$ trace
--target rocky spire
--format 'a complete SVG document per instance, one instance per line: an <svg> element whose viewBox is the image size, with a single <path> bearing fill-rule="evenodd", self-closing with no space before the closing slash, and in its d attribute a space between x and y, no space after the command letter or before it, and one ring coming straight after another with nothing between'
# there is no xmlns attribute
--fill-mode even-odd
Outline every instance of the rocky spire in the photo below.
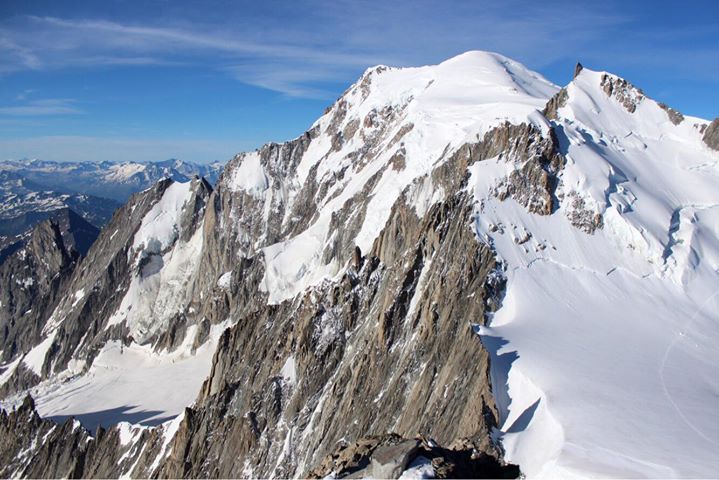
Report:
<svg viewBox="0 0 719 480"><path fill-rule="evenodd" d="M576 78L584 68L582 64L579 62L578 61L575 67L574 74L573 78Z"/></svg>

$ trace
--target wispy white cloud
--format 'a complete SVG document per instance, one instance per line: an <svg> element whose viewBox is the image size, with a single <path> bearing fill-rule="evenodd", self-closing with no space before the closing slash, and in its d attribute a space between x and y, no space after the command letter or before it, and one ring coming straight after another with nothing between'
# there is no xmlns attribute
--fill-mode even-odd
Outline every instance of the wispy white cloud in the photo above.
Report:
<svg viewBox="0 0 719 480"><path fill-rule="evenodd" d="M6 106L0 106L0 116L39 116L62 115L71 115L84 113L82 110L76 107L74 99L37 99L20 105Z"/></svg>
<svg viewBox="0 0 719 480"><path fill-rule="evenodd" d="M292 65L276 62L268 62L264 63L249 63L229 66L225 69L235 78L246 83L282 93L288 96L295 97L326 99L332 97L332 89L323 89L322 85L331 82L339 82L345 80L346 69L340 68L333 68L327 65L314 65L311 69L306 66Z"/></svg>
<svg viewBox="0 0 719 480"><path fill-rule="evenodd" d="M703 61L688 47L681 48L659 38L646 37L632 26L647 19L631 17L619 0L597 3L567 1L541 2L526 0L443 2L425 0L382 2L363 0L306 0L300 5L293 2L269 2L264 8L252 3L233 9L224 4L205 4L192 10L154 20L123 22L95 18L75 19L35 16L14 17L0 24L0 72L123 65L194 65L227 73L241 81L292 96L327 97L331 91L322 84L348 83L369 66L379 63L402 66L437 62L470 49L494 50L518 59L535 70L565 59L608 58L607 52L618 52L612 58L619 63L623 57L631 57L632 66L647 62L651 67L664 52L673 54L673 64L666 75L701 70ZM662 38L697 35L678 25L662 29ZM700 35L716 35L717 29L709 27Z"/></svg>
<svg viewBox="0 0 719 480"><path fill-rule="evenodd" d="M376 56L365 52L348 52L321 44L313 44L284 41L280 38L265 39L253 32L243 32L246 39L239 33L228 27L206 26L161 26L129 25L103 20L71 20L49 17L25 16L0 25L0 50L10 54L0 58L0 73L28 70L47 70L77 67L86 68L122 65L204 65L226 72L244 82L295 96L325 96L324 92L308 84L317 81L335 81L342 77L338 72L357 71L373 63Z"/></svg>
<svg viewBox="0 0 719 480"><path fill-rule="evenodd" d="M32 16L18 17L0 24L0 49L11 53L0 60L0 72L114 65L196 64L226 72L241 81L294 96L325 97L329 94L322 86L323 82L348 82L367 67L376 64L406 65L440 60L469 49L491 49L540 64L566 54L565 42L574 43L593 38L599 29L621 21L612 16L600 15L590 8L578 9L566 8L560 23L551 12L524 7L511 15L487 2L448 4L419 0L410 4L403 2L307 2L304 15L290 16L277 23L249 21L203 24L199 21L190 24L180 19L160 25L120 23L101 19L70 19Z"/></svg>
<svg viewBox="0 0 719 480"><path fill-rule="evenodd" d="M4 60L0 61L0 73L28 69L38 69L41 64L40 58L33 52L31 48L26 47L15 42L8 38L13 32L0 29L0 50L3 54Z"/></svg>

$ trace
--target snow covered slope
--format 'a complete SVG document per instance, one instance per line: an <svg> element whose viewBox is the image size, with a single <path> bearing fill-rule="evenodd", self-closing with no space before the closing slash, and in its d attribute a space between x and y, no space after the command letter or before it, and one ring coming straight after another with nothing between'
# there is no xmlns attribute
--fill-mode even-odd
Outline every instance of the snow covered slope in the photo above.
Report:
<svg viewBox="0 0 719 480"><path fill-rule="evenodd" d="M456 57L435 66L395 69L382 66L369 69L312 128L320 133L311 143L282 189L285 212L282 225L292 225L292 207L307 192L303 188L308 181L326 185L314 199L317 216L301 233L281 242L264 245L263 251L267 264L263 286L272 304L291 298L309 286L338 274L345 265L328 261L325 251L337 234L331 220L350 202L362 203L366 214L360 219L352 242L367 252L386 223L393 205L407 187L416 179L427 175L450 158L462 145L477 141L490 129L504 123L530 123L546 130L547 122L539 111L559 89L536 73L499 54L474 51ZM230 174L224 178L230 191L245 191L264 204L263 223L268 224L278 190L271 188L256 151L239 157L227 167ZM444 196L441 188L425 183L414 188L412 201L420 215ZM250 254L268 239L261 238L260 243L248 249Z"/></svg>
<svg viewBox="0 0 719 480"><path fill-rule="evenodd" d="M144 425L157 425L180 414L185 408L193 403L200 388L210 369L211 361L219 336L228 325L220 324L212 327L208 340L194 351L192 344L197 327L191 326L181 345L171 352L154 352L152 346L133 343L125 347L118 341L109 342L98 355L86 373L57 381L53 379L37 386L31 391L36 399L37 410L42 416L64 421L67 417L74 416L90 430L99 425L107 427L123 421Z"/></svg>
<svg viewBox="0 0 719 480"><path fill-rule="evenodd" d="M480 329L485 342L494 347L494 388L503 413L502 437L508 460L519 463L528 477L701 477L715 475L719 437L719 352L716 348L719 331L719 156L702 142L703 120L688 117L676 125L658 104L613 75L584 69L566 89L566 97L554 123L566 160L557 195L563 198L560 209L547 219L531 215L513 202L488 199L478 211L477 233L491 241L507 265L507 294L490 327ZM476 198L486 199L484 165L476 164L471 180ZM573 225L578 213L589 219L601 214L604 224L589 234ZM532 234L528 242L519 244L511 237L515 231ZM489 225L503 225L504 234L490 232Z"/></svg>
<svg viewBox="0 0 719 480"><path fill-rule="evenodd" d="M164 183L122 210L115 225L104 231L86 265L103 265L103 274L81 269L34 350L8 368L47 372L58 347L69 367L66 384L41 383L38 407L45 415L92 414L110 400L113 412L155 424L195 400L172 424L122 441L122 460L112 467L88 458L93 476L281 477L338 474L331 452L348 442L391 430L404 440L420 432L434 443L498 458L489 433L528 477L712 476L716 465L719 321L719 198L716 193L719 154L703 140L713 127L660 105L617 76L583 69L563 90L501 54L469 52L435 66L403 69L370 68L305 134L293 140L237 155L227 166L214 191L197 181L192 186ZM84 370L76 368L72 339L86 334ZM106 452L115 449L112 433L91 443ZM142 395L153 382L173 395Z"/></svg>

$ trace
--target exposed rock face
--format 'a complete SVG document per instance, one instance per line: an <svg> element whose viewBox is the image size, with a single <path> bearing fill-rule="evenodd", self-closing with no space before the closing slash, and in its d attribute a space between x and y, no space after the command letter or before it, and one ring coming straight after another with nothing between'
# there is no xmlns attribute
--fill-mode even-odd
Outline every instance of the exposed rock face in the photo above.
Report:
<svg viewBox="0 0 719 480"><path fill-rule="evenodd" d="M674 109L663 103L658 103L659 107L666 111L667 115L672 123L675 125L678 125L682 123L684 119L684 117L682 113Z"/></svg>
<svg viewBox="0 0 719 480"><path fill-rule="evenodd" d="M511 174L496 187L495 194L501 200L511 197L524 206L531 212L543 215L550 215L557 207L557 201L554 194L558 181L557 176L564 164L564 160L558 150L558 145L554 133L551 129L546 139L537 128L523 124L518 126L507 125L503 128L497 129L490 132L490 138L485 137L484 144L500 151L500 157L504 155L518 167Z"/></svg>
<svg viewBox="0 0 719 480"><path fill-rule="evenodd" d="M135 472L134 476L147 476L157 465L156 458L167 450L172 432L163 428L145 429L124 424L107 430L98 429L93 438L76 420L70 419L61 424L40 418L35 410L32 398L28 396L19 408L11 412L0 411L0 474L5 478L15 477L36 478L99 478L116 477L121 472ZM470 445L461 443L446 448L427 438L407 439L394 434L362 438L351 444L340 442L336 450L327 455L317 467L306 475L310 478L323 478L331 474L336 478L398 478L403 471L419 462L426 463L433 470L435 478L517 478L520 474L517 466L504 464L495 457L476 450Z"/></svg>
<svg viewBox="0 0 719 480"><path fill-rule="evenodd" d="M36 411L33 399L28 395L19 409L10 412L0 411L0 475L4 478L107 478L118 477L122 471L140 470L152 472L153 461L166 447L168 433L164 427L151 429L125 424L106 430L98 428L94 437L76 420L70 418L61 424L41 418Z"/></svg>
<svg viewBox="0 0 719 480"><path fill-rule="evenodd" d="M576 66L575 66L573 78L575 78L580 74L584 67L583 66L580 62L577 62Z"/></svg>
<svg viewBox="0 0 719 480"><path fill-rule="evenodd" d="M552 97L548 103L543 111L543 113L547 119L552 120L557 119L558 115L558 110L565 105L568 98L568 95L566 89L561 89L556 95Z"/></svg>
<svg viewBox="0 0 719 480"><path fill-rule="evenodd" d="M487 305L495 305L502 286L487 280L498 268L490 248L477 243L465 223L450 221L457 216L469 219L469 199L460 197L436 206L421 221L403 205L397 206L389 224L359 271L349 270L340 284L317 288L299 300L261 309L241 321L222 338L211 373L200 397L197 410L185 417L172 452L185 452L180 458L169 457L160 474L164 476L239 476L250 467L253 476L303 475L341 438L383 433L390 424L394 430L406 435L432 427L432 434L445 441L468 437L482 450L492 450L487 431L496 422L489 389L487 356L466 318L474 318L481 322ZM456 263L432 262L433 258L445 258L455 246L468 253ZM207 441L211 436L232 439L233 455L221 454L228 446ZM439 301L451 292L463 299L475 292L474 301L453 303ZM288 361L297 372L300 382L281 373ZM417 291L420 276L426 277L426 291ZM218 462L202 463L201 458L218 458ZM266 337L282 340L266 345ZM455 392L446 398L445 390ZM360 399L374 399L370 404Z"/></svg>
<svg viewBox="0 0 719 480"><path fill-rule="evenodd" d="M342 438L384 433L391 424L394 431L410 436L432 426L432 435L446 443L464 437L480 451L495 452L486 432L497 421L488 387L486 354L464 319L471 318L482 323L485 312L499 307L503 285L501 271L489 246L478 244L468 227L472 201L461 192L468 164L505 153L509 162L528 160L541 164L539 152L552 152L551 142L527 153L530 135L538 133L527 126L505 126L487 135L484 142L462 148L430 176L448 193L448 200L435 205L420 219L402 198L396 203L387 225L358 269L358 253L354 249L354 266L339 284L318 287L298 301L261 309L242 320L223 337L199 403L201 410L186 417L180 428L187 443L174 446L172 450L185 452L184 457L167 461L162 475L216 476L257 475L302 475ZM202 440L217 435L232 439L237 448L230 456L220 454L224 447ZM551 197L551 191L539 189L535 199L531 194L521 197L529 207ZM303 380L298 386L280 373L289 361ZM272 346L263 344L266 337L285 339ZM219 458L218 462L203 465L200 458ZM453 251L467 252L463 257L450 259ZM370 407L357 399L375 398ZM460 374L459 365L473 366ZM290 452L279 448L289 442Z"/></svg>
<svg viewBox="0 0 719 480"><path fill-rule="evenodd" d="M32 398L28 396L20 408L8 414L4 411L0 412L0 475L6 478L15 477L38 478L42 477L67 478L77 478L83 474L82 465L86 449L85 445L89 435L77 422L70 419L62 425L58 425L51 421L41 419L35 410Z"/></svg>
<svg viewBox="0 0 719 480"><path fill-rule="evenodd" d="M83 251L89 243L94 241L98 231L71 211L67 211L56 220L46 220L38 225L23 248L17 251L0 264L0 344L3 348L0 357L3 361L8 361L40 342L44 323L60 300ZM20 381L13 388L24 388L28 382ZM36 377L40 372L28 372L28 376Z"/></svg>
<svg viewBox="0 0 719 480"><path fill-rule="evenodd" d="M352 444L341 443L336 450L327 456L318 467L309 474L308 478L325 478L330 475L336 478L398 478L407 467L418 461L423 461L430 465L433 472L433 478L518 478L520 469L514 465L503 465L494 458L462 445L456 445L451 448L440 447L432 440L422 437L415 439L406 439L394 434L361 438Z"/></svg>
<svg viewBox="0 0 719 480"><path fill-rule="evenodd" d="M703 135L703 140L706 145L711 149L719 151L719 118L713 120L709 126L704 130Z"/></svg>
<svg viewBox="0 0 719 480"><path fill-rule="evenodd" d="M601 214L595 212L587 207L584 199L575 191L570 191L567 197L567 216L571 223L577 228L591 235L597 229L603 227L603 219Z"/></svg>
<svg viewBox="0 0 719 480"><path fill-rule="evenodd" d="M636 111L638 105L643 101L645 97L643 92L635 87L624 79L608 74L603 74L601 82L601 87L608 96L616 99L628 112L633 113Z"/></svg>

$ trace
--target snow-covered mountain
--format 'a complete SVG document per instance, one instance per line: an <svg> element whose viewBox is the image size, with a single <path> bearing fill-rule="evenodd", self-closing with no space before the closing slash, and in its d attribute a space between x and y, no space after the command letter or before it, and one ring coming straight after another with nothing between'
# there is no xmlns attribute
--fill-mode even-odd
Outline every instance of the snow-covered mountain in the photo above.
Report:
<svg viewBox="0 0 719 480"><path fill-rule="evenodd" d="M67 209L71 209L91 224L99 228L107 222L120 204L114 200L75 193L61 193L29 180L16 172L0 170L0 263L6 257L9 252L21 248L25 241L29 238L34 227L43 220L63 215ZM79 253L85 254L87 249Z"/></svg>
<svg viewBox="0 0 719 480"><path fill-rule="evenodd" d="M517 476L516 464L527 477L704 477L714 475L719 428L717 412L719 313L719 123L686 116L655 101L618 76L578 67L573 80L562 89L510 59L494 53L469 52L431 67L369 69L305 134L291 141L238 155L228 163L214 189L203 180L181 183L166 180L135 196L114 215L84 259L73 266L63 263L63 276L28 331L29 342L4 355L0 379L4 405L20 407L13 413L0 415L0 472L3 476L288 477L436 475L441 476ZM14 339L25 329L15 307L2 302L0 326L13 325ZM19 269L36 252L12 260ZM14 280L15 271L2 271L0 277Z"/></svg>
<svg viewBox="0 0 719 480"><path fill-rule="evenodd" d="M197 175L204 177L212 184L216 182L223 167L221 163L200 164L174 159L164 161L143 163L133 162L116 163L110 162L55 162L32 159L30 160L12 160L0 161L0 172L13 172L30 181L43 185L47 189L65 193L77 193L112 199L121 202L127 201L131 194L148 188L161 179L168 178L181 182L188 182Z"/></svg>
<svg viewBox="0 0 719 480"><path fill-rule="evenodd" d="M128 162L124 163L58 162L35 160L0 161L0 262L11 251L21 248L39 222L56 214L69 207L98 228L104 226L117 208L133 194L149 188L164 177L180 182L188 182L197 175L202 176L212 183L216 182L222 169L222 163L196 164L172 159L167 161L142 163Z"/></svg>

